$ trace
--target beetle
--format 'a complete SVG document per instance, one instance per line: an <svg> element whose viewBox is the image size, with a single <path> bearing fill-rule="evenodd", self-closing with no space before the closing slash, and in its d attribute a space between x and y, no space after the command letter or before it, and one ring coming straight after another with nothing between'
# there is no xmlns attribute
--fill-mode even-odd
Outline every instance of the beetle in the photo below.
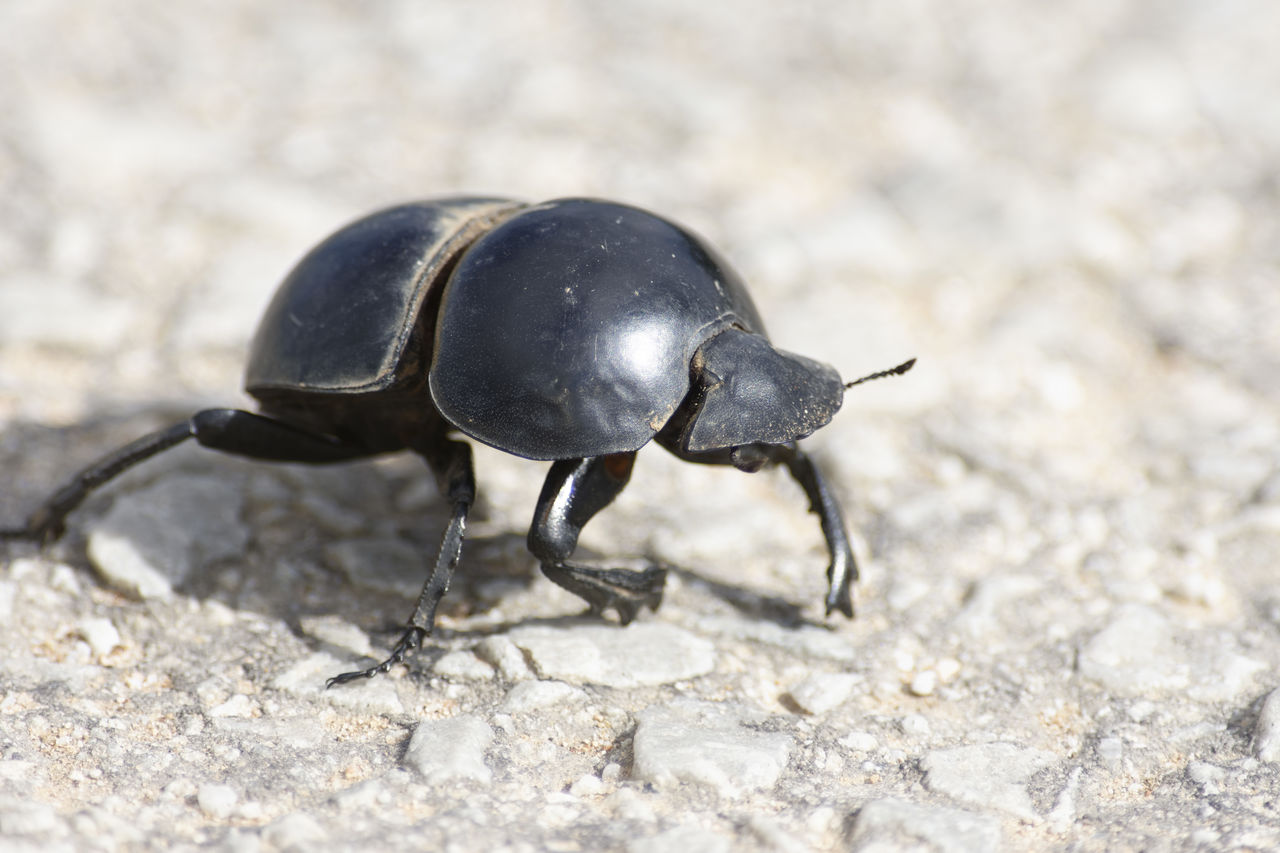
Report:
<svg viewBox="0 0 1280 853"><path fill-rule="evenodd" d="M0 537L48 542L62 534L66 518L92 491L144 460L192 438L204 447L257 460L318 464L343 462L407 449L423 457L451 511L438 552L404 633L386 659L370 668L331 677L326 686L386 672L424 642L460 557L466 521L477 491L470 446L456 432L522 458L551 461L526 543L547 578L584 599L594 614L613 609L622 624L660 603L667 569L656 565L637 571L587 566L571 561L582 527L628 485L636 452L651 440L688 462L730 465L747 472L782 464L802 488L821 523L829 556L826 611L853 615L851 589L857 570L840 505L824 473L796 443L830 421L852 384L909 371L915 359L847 384L826 364L774 348L742 280L703 238L671 221L633 206L574 197L531 205L503 198L454 197L392 206L346 225L311 250L289 273L269 303L251 344L244 386L260 409L208 408L173 426L145 435L80 472L32 513L24 526L0 531Z"/></svg>

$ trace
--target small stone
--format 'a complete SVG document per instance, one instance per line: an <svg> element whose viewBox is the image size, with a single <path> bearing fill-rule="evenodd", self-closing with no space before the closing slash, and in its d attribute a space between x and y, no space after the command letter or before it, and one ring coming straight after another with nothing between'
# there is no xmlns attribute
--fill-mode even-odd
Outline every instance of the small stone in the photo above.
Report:
<svg viewBox="0 0 1280 853"><path fill-rule="evenodd" d="M928 720L924 715L918 714L908 714L899 721L899 727L904 734L915 737L926 737L930 734L931 728Z"/></svg>
<svg viewBox="0 0 1280 853"><path fill-rule="evenodd" d="M533 674L520 648L506 635L496 635L484 639L476 645L475 652L482 659L493 665L505 681L519 681L532 678Z"/></svg>
<svg viewBox="0 0 1280 853"><path fill-rule="evenodd" d="M469 650L455 650L444 655L437 660L431 669L434 673L452 681L487 681L492 679L496 673L493 666L480 658L473 652Z"/></svg>
<svg viewBox="0 0 1280 853"><path fill-rule="evenodd" d="M938 674L932 670L925 670L916 674L912 679L909 685L909 689L912 694L916 696L922 697L930 695L936 690L939 680Z"/></svg>
<svg viewBox="0 0 1280 853"><path fill-rule="evenodd" d="M786 765L791 745L791 737L781 732L770 732L745 727L747 722L759 723L762 717L741 706L688 700L679 700L665 705L652 705L640 713L634 740L633 778L662 788L685 782L708 786L723 796L736 797L746 792L771 788L777 781Z"/></svg>
<svg viewBox="0 0 1280 853"><path fill-rule="evenodd" d="M1187 774L1190 779L1201 787L1204 796L1214 796L1221 793L1222 785L1226 778L1226 772L1222 767L1204 762L1190 762L1187 767Z"/></svg>
<svg viewBox="0 0 1280 853"><path fill-rule="evenodd" d="M216 820L225 820L231 815L238 798L236 791L228 785L208 783L199 786L196 797L200 809L209 817Z"/></svg>
<svg viewBox="0 0 1280 853"><path fill-rule="evenodd" d="M877 748L879 742L874 736L867 732L855 731L848 734L839 740L839 743L849 749L862 752L869 752Z"/></svg>
<svg viewBox="0 0 1280 853"><path fill-rule="evenodd" d="M96 657L102 658L121 645L121 636L111 620L103 617L91 617L81 621L78 626L80 635L86 640Z"/></svg>
<svg viewBox="0 0 1280 853"><path fill-rule="evenodd" d="M1125 696L1140 696L1178 691L1188 687L1190 679L1187 664L1177 656L1172 627L1164 617L1151 608L1141 605L1130 605L1119 608L1108 625L1085 644L1078 655L1078 667L1082 675L1097 681L1118 694Z"/></svg>
<svg viewBox="0 0 1280 853"><path fill-rule="evenodd" d="M1029 794L1023 783L1034 774L1058 760L1052 753L1005 743L988 743L934 751L926 754L919 764L925 773L925 784L930 790L950 796L957 800L984 808L998 809L1021 819L1033 820L1037 817Z"/></svg>
<svg viewBox="0 0 1280 853"><path fill-rule="evenodd" d="M624 688L672 683L708 673L715 667L716 650L709 641L674 626L660 623L634 623L624 628L600 625L581 625L568 628L533 627L517 629L510 633L510 639L528 655L539 678L560 680L575 684L595 684Z"/></svg>
<svg viewBox="0 0 1280 853"><path fill-rule="evenodd" d="M103 518L89 525L87 554L97 570L113 586L143 598L166 598L194 572L212 562L242 554L249 540L249 531L241 519L244 497L238 485L212 476L189 475L167 478L141 490L120 497Z"/></svg>
<svg viewBox="0 0 1280 853"><path fill-rule="evenodd" d="M1255 727L1252 746L1254 753L1259 760L1267 762L1280 762L1280 688L1268 694L1262 705Z"/></svg>
<svg viewBox="0 0 1280 853"><path fill-rule="evenodd" d="M500 706L501 711L511 714L527 713L545 707L566 705L572 702L586 701L587 696L582 690L560 681L538 681L519 682L510 690Z"/></svg>
<svg viewBox="0 0 1280 853"><path fill-rule="evenodd" d="M264 828L262 832L262 840L276 850L304 849L311 845L323 846L322 843L327 837L325 830L316 819L303 812L294 812L275 821Z"/></svg>
<svg viewBox="0 0 1280 853"><path fill-rule="evenodd" d="M1123 756L1123 742L1120 738L1112 737L1106 737L1099 740L1096 747L1096 751L1100 760L1106 764L1113 767L1118 764Z"/></svg>
<svg viewBox="0 0 1280 853"><path fill-rule="evenodd" d="M792 688L788 694L797 707L810 714L821 714L836 708L846 700L862 679L859 675L844 673L824 673L810 676Z"/></svg>
<svg viewBox="0 0 1280 853"><path fill-rule="evenodd" d="M858 812L852 830L852 851L879 851L917 849L922 844L941 853L986 853L1002 848L1002 834L999 820L995 817L956 809L910 803L894 799L881 799L866 803Z"/></svg>
<svg viewBox="0 0 1280 853"><path fill-rule="evenodd" d="M569 793L576 797L589 797L596 796L604 792L605 787L603 781L597 776L590 774L586 774L570 785Z"/></svg>
<svg viewBox="0 0 1280 853"><path fill-rule="evenodd" d="M226 701L209 709L210 716L215 718L238 717L251 717L256 710L256 705L250 697L244 694L234 694Z"/></svg>
<svg viewBox="0 0 1280 853"><path fill-rule="evenodd" d="M488 785L493 775L483 758L493 738L492 729L478 717L465 714L451 718L423 721L415 728L404 757L404 763L415 770L431 785L468 780Z"/></svg>
<svg viewBox="0 0 1280 853"><path fill-rule="evenodd" d="M321 615L317 616L304 616L298 621L303 632L320 641L361 656L374 657L375 653L366 633L353 623L334 615Z"/></svg>

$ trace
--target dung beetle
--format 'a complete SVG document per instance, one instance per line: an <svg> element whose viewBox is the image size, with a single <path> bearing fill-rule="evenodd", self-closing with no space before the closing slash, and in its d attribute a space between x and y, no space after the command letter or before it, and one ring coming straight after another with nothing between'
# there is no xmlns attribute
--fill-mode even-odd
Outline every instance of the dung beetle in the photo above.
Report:
<svg viewBox="0 0 1280 853"><path fill-rule="evenodd" d="M130 443L79 473L16 529L0 530L0 537L52 541L62 533L66 517L94 490L125 470L190 438L213 450L274 462L335 463L408 449L424 457L452 511L442 542L406 630L383 663L329 679L328 686L388 671L428 636L462 550L465 522L477 492L470 445L449 436L455 431L520 457L551 461L526 542L549 579L584 599L595 614L613 608L623 624L660 603L667 570L654 564L641 571L591 567L571 561L582 527L617 496L629 480L636 452L652 439L684 461L731 465L746 472L782 463L803 489L820 522L830 556L826 610L853 616L850 586L858 573L835 492L797 441L830 422L848 385L909 370L915 360L847 384L826 364L773 348L740 276L701 238L672 222L636 207L576 197L531 206L504 198L460 197L398 205L354 221L323 241L296 265L273 296L252 342L244 385L261 412L212 408Z"/></svg>

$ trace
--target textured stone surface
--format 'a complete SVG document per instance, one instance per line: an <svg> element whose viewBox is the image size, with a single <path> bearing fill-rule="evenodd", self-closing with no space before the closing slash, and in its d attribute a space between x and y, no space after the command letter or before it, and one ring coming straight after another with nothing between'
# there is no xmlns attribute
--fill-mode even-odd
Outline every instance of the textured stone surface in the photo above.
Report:
<svg viewBox="0 0 1280 853"><path fill-rule="evenodd" d="M409 198L476 191L536 200L574 194L619 198L672 216L707 236L747 279L776 343L858 376L918 356L908 376L851 389L837 418L807 441L845 504L862 570L853 622L822 614L826 559L816 521L787 476L689 465L646 447L625 493L583 531L580 561L645 557L674 565L661 609L622 629L541 576L523 544L546 466L476 448L480 496L435 637L391 674L325 690L325 678L382 659L410 612L448 513L421 461L410 458L319 468L254 464L186 445L147 463L88 500L49 549L0 542L0 849L213 849L560 850L1220 850L1280 848L1280 585L1280 111L1280 7L1264 0L1218 2L949 0L784 3L656 0L356 4L41 0L0 5L0 526L17 521L81 466L202 406L253 406L239 391L246 344L277 281L319 237L368 210Z"/></svg>

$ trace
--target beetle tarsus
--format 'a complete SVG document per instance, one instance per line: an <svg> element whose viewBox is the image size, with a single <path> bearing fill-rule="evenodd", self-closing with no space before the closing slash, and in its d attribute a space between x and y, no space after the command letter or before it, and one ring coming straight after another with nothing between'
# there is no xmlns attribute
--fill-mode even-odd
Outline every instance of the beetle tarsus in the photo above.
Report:
<svg viewBox="0 0 1280 853"><path fill-rule="evenodd" d="M372 667L366 669L342 673L326 680L325 684L326 690L338 684L344 684L362 678L372 678L376 675L389 672L392 667L403 662L406 656L412 651L420 647L428 632L424 629L416 626L410 626L393 649L388 658Z"/></svg>

